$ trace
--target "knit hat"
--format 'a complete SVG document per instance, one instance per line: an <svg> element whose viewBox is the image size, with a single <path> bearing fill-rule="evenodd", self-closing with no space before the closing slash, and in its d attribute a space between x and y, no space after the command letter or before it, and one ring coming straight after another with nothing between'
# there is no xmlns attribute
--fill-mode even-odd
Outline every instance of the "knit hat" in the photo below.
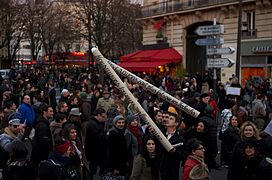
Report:
<svg viewBox="0 0 272 180"><path fill-rule="evenodd" d="M113 122L112 120L113 125L115 125L117 121L123 119L121 120L125 120L125 119L122 115L118 115L114 117Z"/></svg>
<svg viewBox="0 0 272 180"><path fill-rule="evenodd" d="M138 122L139 120L138 116L132 115L128 115L126 118L126 122L128 125L132 123L130 122L132 122L136 119Z"/></svg>
<svg viewBox="0 0 272 180"><path fill-rule="evenodd" d="M200 99L210 96L208 93L203 93L200 95Z"/></svg>
<svg viewBox="0 0 272 180"><path fill-rule="evenodd" d="M80 99L84 100L87 99L88 95L86 92L80 92Z"/></svg>
<svg viewBox="0 0 272 180"><path fill-rule="evenodd" d="M55 145L55 150L58 154L63 155L66 151L67 153L67 151L71 144L70 141L65 141L64 143Z"/></svg>

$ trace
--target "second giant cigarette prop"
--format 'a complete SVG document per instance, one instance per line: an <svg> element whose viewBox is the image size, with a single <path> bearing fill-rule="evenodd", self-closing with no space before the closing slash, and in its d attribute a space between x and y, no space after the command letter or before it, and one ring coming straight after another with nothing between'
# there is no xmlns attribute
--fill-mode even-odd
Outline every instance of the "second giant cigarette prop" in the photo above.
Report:
<svg viewBox="0 0 272 180"><path fill-rule="evenodd" d="M189 106L181 101L170 95L164 91L149 83L130 72L119 66L115 64L108 60L108 62L111 66L116 72L132 81L133 83L137 83L138 84L146 90L152 92L150 93L156 94L161 98L170 103L176 106L182 110L186 113L194 117L195 118L197 118L200 113L200 112Z"/></svg>
<svg viewBox="0 0 272 180"><path fill-rule="evenodd" d="M161 142L164 147L168 152L174 148L162 133L160 130L137 101L135 98L122 81L116 73L111 67L107 61L100 52L97 48L92 48L92 52L97 62L98 63L102 66L104 70L107 74L114 82L123 93L128 99L131 104L136 108L137 108L141 115L143 115L143 117L146 123L151 126L154 130L154 133L159 141Z"/></svg>

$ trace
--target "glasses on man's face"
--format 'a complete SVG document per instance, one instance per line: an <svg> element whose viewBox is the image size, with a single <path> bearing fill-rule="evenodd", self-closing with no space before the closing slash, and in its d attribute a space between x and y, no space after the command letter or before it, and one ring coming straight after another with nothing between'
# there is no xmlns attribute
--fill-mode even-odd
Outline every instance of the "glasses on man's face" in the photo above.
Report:
<svg viewBox="0 0 272 180"><path fill-rule="evenodd" d="M13 128L16 128L20 125L13 125Z"/></svg>
<svg viewBox="0 0 272 180"><path fill-rule="evenodd" d="M204 147L200 147L195 150L205 150Z"/></svg>

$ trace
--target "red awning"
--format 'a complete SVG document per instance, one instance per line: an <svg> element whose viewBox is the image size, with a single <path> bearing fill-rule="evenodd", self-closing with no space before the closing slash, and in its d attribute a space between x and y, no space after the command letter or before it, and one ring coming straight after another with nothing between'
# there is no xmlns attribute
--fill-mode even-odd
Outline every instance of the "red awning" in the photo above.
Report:
<svg viewBox="0 0 272 180"><path fill-rule="evenodd" d="M168 63L166 62L126 62L119 64L119 65L129 71L141 72L146 71L152 71L156 70L158 66L164 65Z"/></svg>
<svg viewBox="0 0 272 180"><path fill-rule="evenodd" d="M168 49L152 50L140 50L130 54L120 57L120 63L119 65L124 68L131 71L151 71L156 70L157 66L164 65L170 63L177 63L181 61L182 60L182 56L173 48L166 48Z"/></svg>

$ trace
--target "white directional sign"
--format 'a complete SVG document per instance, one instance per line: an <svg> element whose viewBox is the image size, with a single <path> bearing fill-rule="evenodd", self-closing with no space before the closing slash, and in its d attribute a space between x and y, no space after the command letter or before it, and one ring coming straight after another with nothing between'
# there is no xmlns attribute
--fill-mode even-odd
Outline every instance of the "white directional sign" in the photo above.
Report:
<svg viewBox="0 0 272 180"><path fill-rule="evenodd" d="M207 55L211 55L226 54L231 54L235 52L235 49L231 47L226 47L222 48L213 48L207 49Z"/></svg>
<svg viewBox="0 0 272 180"><path fill-rule="evenodd" d="M205 39L197 39L195 43L197 44L195 45L202 46L206 46L215 45L219 45L224 43L224 39L222 38L213 38L207 39L203 38Z"/></svg>
<svg viewBox="0 0 272 180"><path fill-rule="evenodd" d="M224 32L224 26L222 25L211 25L207 26L199 26L195 31L196 34L200 36L214 35L223 34Z"/></svg>
<svg viewBox="0 0 272 180"><path fill-rule="evenodd" d="M234 61L228 58L217 58L213 59L207 59L207 67L210 68L218 68L227 67L231 67L234 63Z"/></svg>

